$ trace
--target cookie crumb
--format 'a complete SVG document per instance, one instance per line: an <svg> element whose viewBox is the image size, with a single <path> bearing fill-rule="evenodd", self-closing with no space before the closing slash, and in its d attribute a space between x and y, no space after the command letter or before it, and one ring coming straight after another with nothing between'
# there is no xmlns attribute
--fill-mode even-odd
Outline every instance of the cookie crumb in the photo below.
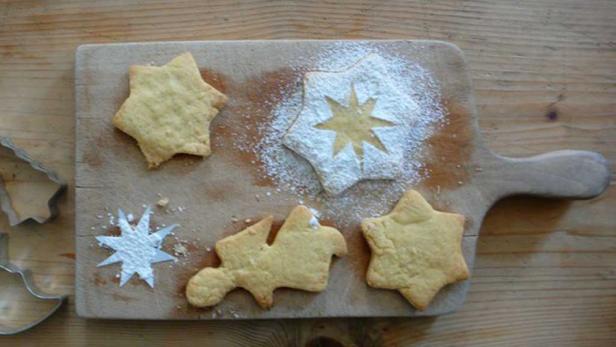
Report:
<svg viewBox="0 0 616 347"><path fill-rule="evenodd" d="M174 255L186 257L188 254L188 249L182 244L180 243L173 245Z"/></svg>
<svg viewBox="0 0 616 347"><path fill-rule="evenodd" d="M161 207L165 207L167 206L169 202L169 198L165 197L163 197L157 201L157 206Z"/></svg>

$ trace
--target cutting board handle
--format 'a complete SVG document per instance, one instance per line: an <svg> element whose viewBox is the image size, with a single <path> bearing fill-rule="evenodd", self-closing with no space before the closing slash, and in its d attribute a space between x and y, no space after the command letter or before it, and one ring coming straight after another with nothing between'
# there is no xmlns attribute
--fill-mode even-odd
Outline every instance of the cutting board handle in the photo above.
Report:
<svg viewBox="0 0 616 347"><path fill-rule="evenodd" d="M511 195L524 194L556 198L579 199L589 199L597 196L607 189L610 181L610 170L606 159L599 153L587 151L567 150L562 150L525 158L509 158L496 155L499 168L493 172L492 182L496 185L495 189L498 193L496 199Z"/></svg>

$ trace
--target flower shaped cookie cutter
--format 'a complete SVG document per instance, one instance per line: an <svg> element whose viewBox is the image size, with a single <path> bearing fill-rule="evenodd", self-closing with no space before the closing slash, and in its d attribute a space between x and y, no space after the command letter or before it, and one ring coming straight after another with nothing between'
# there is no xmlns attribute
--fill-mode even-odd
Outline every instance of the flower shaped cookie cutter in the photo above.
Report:
<svg viewBox="0 0 616 347"><path fill-rule="evenodd" d="M57 199L66 189L66 184L52 171L33 159L24 151L15 146L11 140L5 137L0 137L0 208L8 215L10 225L14 226L28 220L33 220L39 223L45 223L57 214ZM18 177L25 173L26 170L42 173L50 181L54 183L56 187L51 187L48 192L49 197L46 203L48 212L31 214L29 210L19 211L22 202L24 206L32 202L28 200L17 203L11 199L9 183L2 179L8 177L17 182ZM34 284L31 273L27 270L23 270L9 262L8 251L8 235L0 232L0 269L19 276L29 294L41 300L55 301L54 306L40 318L25 325L14 328L0 325L0 335L14 335L34 327L56 312L67 299L65 295L48 295L43 292ZM23 191L24 182L18 182L16 187ZM29 188L25 191L35 192L36 188Z"/></svg>

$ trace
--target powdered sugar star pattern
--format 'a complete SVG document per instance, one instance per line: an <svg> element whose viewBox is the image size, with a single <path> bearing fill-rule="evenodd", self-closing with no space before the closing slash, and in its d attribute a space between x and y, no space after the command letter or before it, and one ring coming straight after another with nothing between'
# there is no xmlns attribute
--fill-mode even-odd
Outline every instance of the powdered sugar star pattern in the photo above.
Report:
<svg viewBox="0 0 616 347"><path fill-rule="evenodd" d="M150 234L150 230L149 226L150 222L151 209L148 207L145 211L138 224L134 227L129 223L126 216L121 209L118 213L118 225L121 231L121 236L117 237L113 236L97 236L96 238L101 245L112 249L116 252L105 260L96 266L100 267L120 262L122 262L122 267L120 279L120 286L124 286L134 274L138 274L140 278L146 282L150 287L154 287L154 276L151 264L175 260L176 258L164 252L160 249L163 241L172 231L178 225L172 225Z"/></svg>
<svg viewBox="0 0 616 347"><path fill-rule="evenodd" d="M348 145L352 145L355 155L359 157L360 163L363 163L363 143L365 142L372 145L387 154L387 150L381 141L374 132L373 128L378 127L385 127L392 126L393 123L372 116L372 112L376 103L376 99L368 98L362 105L358 101L354 86L352 85L349 99L348 106L343 105L332 99L326 98L332 113L332 117L324 122L316 125L318 129L328 130L336 132L336 137L333 150L335 155Z"/></svg>
<svg viewBox="0 0 616 347"><path fill-rule="evenodd" d="M314 168L325 191L336 196L362 179L395 179L400 176L405 155L405 139L410 138L415 116L419 110L418 105L409 97L401 92L389 78L384 59L377 54L370 54L343 71L316 71L307 73L304 80L303 106L297 118L284 138L283 143L308 161ZM340 149L341 137L346 145ZM365 133L372 135L374 139L366 138ZM362 107L369 106L370 110L363 110ZM364 111L369 111L367 118ZM339 106L349 104L346 108Z"/></svg>

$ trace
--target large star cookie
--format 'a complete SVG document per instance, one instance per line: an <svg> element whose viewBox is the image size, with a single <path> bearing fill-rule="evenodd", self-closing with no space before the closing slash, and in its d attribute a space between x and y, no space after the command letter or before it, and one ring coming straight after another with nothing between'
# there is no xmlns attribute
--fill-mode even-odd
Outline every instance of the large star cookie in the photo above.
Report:
<svg viewBox="0 0 616 347"><path fill-rule="evenodd" d="M305 75L304 82L303 106L294 122L283 139L283 144L307 160L314 168L325 191L333 195L339 194L359 181L366 179L395 179L401 175L401 164L405 159L405 150L413 131L413 120L419 112L417 103L399 90L391 79L385 59L376 54L370 54L353 65L342 71L319 71L309 72Z"/></svg>
<svg viewBox="0 0 616 347"><path fill-rule="evenodd" d="M113 118L112 122L118 128L136 139L141 150L145 156L150 168L156 167L178 153L206 156L211 154L209 128L210 123L227 101L227 97L201 79L200 72L191 54L185 53L178 56L162 67L132 65L129 70L130 94Z"/></svg>
<svg viewBox="0 0 616 347"><path fill-rule="evenodd" d="M189 280L186 291L187 299L193 306L202 307L212 306L220 302L229 291L237 287L242 287L252 294L261 307L268 308L273 305L273 291L280 286L316 292L324 290L328 282L329 270L332 255L342 256L347 253L346 243L341 233L334 228L322 226L306 207L300 206L293 209L270 246L266 242L272 226L272 216L268 217L240 232L217 242L215 249L221 260L221 266L217 268L208 267L203 269Z"/></svg>
<svg viewBox="0 0 616 347"><path fill-rule="evenodd" d="M464 227L464 215L435 211L418 192L411 190L406 192L390 214L381 217L364 219L361 225L363 233L372 251L372 255L367 274L367 282L372 287L398 290L417 309L424 310L442 287L448 284L467 279L469 272L462 251L461 245Z"/></svg>

